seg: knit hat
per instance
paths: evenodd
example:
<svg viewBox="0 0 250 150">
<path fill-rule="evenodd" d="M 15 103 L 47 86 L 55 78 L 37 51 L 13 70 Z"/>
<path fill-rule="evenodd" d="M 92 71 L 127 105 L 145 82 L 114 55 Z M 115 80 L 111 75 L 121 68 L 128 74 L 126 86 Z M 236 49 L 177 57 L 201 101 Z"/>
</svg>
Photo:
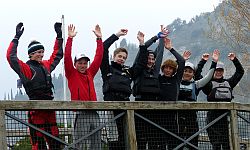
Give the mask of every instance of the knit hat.
<svg viewBox="0 0 250 150">
<path fill-rule="evenodd" d="M 154 56 L 155 59 L 156 57 L 156 55 L 154 51 L 152 50 L 148 50 L 147 53 L 148 51 L 148 56 L 151 54 L 155 55 Z"/>
<path fill-rule="evenodd" d="M 185 65 L 185 67 L 188 67 L 195 71 L 195 68 L 194 64 L 190 62 L 186 62 Z"/>
<path fill-rule="evenodd" d="M 162 72 L 163 71 L 165 67 L 169 66 L 170 67 L 174 69 L 174 72 L 176 72 L 177 66 L 177 62 L 173 60 L 169 59 L 168 59 L 165 61 L 164 62 L 161 67 Z"/>
<path fill-rule="evenodd" d="M 84 58 L 88 61 L 90 61 L 90 59 L 84 54 L 77 54 L 75 57 L 74 62 L 75 62 L 83 58 Z"/>
<path fill-rule="evenodd" d="M 33 40 L 33 42 L 32 40 L 28 46 L 28 54 L 30 54 L 38 50 L 43 49 L 44 51 L 44 46 L 39 42 L 35 40 Z"/>
</svg>

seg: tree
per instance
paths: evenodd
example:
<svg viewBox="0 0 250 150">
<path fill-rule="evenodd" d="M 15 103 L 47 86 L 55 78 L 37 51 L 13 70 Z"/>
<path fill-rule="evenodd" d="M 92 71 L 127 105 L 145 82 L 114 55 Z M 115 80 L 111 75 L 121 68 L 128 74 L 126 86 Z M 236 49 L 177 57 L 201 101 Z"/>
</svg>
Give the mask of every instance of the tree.
<svg viewBox="0 0 250 150">
<path fill-rule="evenodd" d="M 243 65 L 248 66 L 249 66 L 250 52 L 249 54 L 250 46 L 250 11 L 249 13 L 250 5 L 250 0 L 223 0 L 222 4 L 217 7 L 215 11 L 215 17 L 209 19 L 210 31 L 209 37 L 224 42 L 224 43 L 232 48 L 232 50 L 237 51 L 237 53 L 241 53 L 243 56 Z"/>
<path fill-rule="evenodd" d="M 237 57 L 241 57 L 241 61 L 246 73 L 239 85 L 239 90 L 235 90 L 235 95 L 241 95 L 245 97 L 250 93 L 250 89 L 245 87 L 250 84 L 249 80 L 247 80 L 250 75 L 248 69 L 250 66 L 249 59 L 250 61 L 250 11 L 249 13 L 250 7 L 250 0 L 223 0 L 222 4 L 217 7 L 214 13 L 215 14 L 214 19 L 210 17 L 209 21 L 210 29 L 209 37 L 218 41 L 221 41 L 232 49 L 231 51 L 237 52 Z M 230 70 L 230 67 L 227 69 Z"/>
</svg>

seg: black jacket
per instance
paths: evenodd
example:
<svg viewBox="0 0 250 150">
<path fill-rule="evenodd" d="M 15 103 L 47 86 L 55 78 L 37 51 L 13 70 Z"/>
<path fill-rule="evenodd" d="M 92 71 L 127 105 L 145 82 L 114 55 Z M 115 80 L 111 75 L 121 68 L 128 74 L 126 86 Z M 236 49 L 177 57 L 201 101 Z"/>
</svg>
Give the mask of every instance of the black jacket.
<svg viewBox="0 0 250 150">
<path fill-rule="evenodd" d="M 160 88 L 160 100 L 163 101 L 177 101 L 178 99 L 180 85 L 182 78 L 184 70 L 185 65 L 185 61 L 183 57 L 177 52 L 172 48 L 170 51 L 176 58 L 177 59 L 178 67 L 176 73 L 171 77 L 166 77 L 165 75 L 161 75 L 159 76 Z"/>
<path fill-rule="evenodd" d="M 147 95 L 150 95 L 158 97 L 160 92 L 160 89 L 158 77 L 160 72 L 160 66 L 161 66 L 164 49 L 164 42 L 161 38 L 157 48 L 156 49 L 153 53 L 154 53 L 156 61 L 155 60 L 155 64 L 152 68 L 148 68 L 146 65 L 145 67 L 139 76 L 134 80 L 133 90 L 133 94 L 136 98 L 136 96 L 143 97 Z M 153 37 L 145 43 L 145 45 L 147 48 L 151 45 L 158 39 L 157 36 L 155 36 Z M 139 54 L 138 52 L 137 57 Z"/>
<path fill-rule="evenodd" d="M 115 92 L 128 94 L 130 95 L 132 91 L 131 88 L 131 81 L 137 77 L 145 66 L 147 59 L 146 54 L 147 56 L 146 50 L 146 46 L 144 45 L 139 47 L 139 51 L 141 51 L 139 58 L 138 56 L 138 61 L 131 67 L 126 66 L 124 65 L 120 65 L 114 62 L 109 63 L 109 53 L 108 49 L 115 41 L 119 39 L 115 34 L 112 34 L 108 39 L 104 41 L 104 53 L 102 62 L 101 67 L 100 66 L 103 82 L 103 91 L 104 95 L 111 92 Z"/>
</svg>

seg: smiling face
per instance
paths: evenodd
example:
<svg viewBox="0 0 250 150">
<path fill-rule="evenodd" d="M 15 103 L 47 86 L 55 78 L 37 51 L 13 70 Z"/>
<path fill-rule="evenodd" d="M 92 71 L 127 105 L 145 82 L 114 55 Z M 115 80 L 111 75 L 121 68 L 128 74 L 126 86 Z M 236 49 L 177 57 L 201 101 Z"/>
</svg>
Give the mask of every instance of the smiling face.
<svg viewBox="0 0 250 150">
<path fill-rule="evenodd" d="M 148 68 L 152 68 L 153 67 L 155 63 L 155 59 L 154 54 L 150 53 L 149 52 L 147 66 Z"/>
<path fill-rule="evenodd" d="M 174 68 L 169 66 L 165 66 L 163 70 L 163 74 L 167 77 L 171 77 L 172 76 L 174 72 Z"/>
<path fill-rule="evenodd" d="M 75 67 L 77 70 L 78 71 L 81 73 L 85 73 L 88 67 L 88 60 L 84 58 L 82 58 L 78 60 L 74 63 Z"/>
<path fill-rule="evenodd" d="M 40 62 L 42 61 L 44 55 L 44 51 L 45 50 L 41 49 L 39 50 L 38 50 L 34 52 L 29 54 L 30 60 L 34 60 Z"/>
<path fill-rule="evenodd" d="M 215 70 L 214 75 L 214 79 L 218 79 L 222 78 L 224 73 L 224 69 L 220 68 L 219 68 Z"/>
<path fill-rule="evenodd" d="M 113 61 L 117 63 L 118 64 L 123 65 L 125 62 L 127 58 L 127 56 L 128 54 L 126 49 L 124 48 L 117 48 L 114 52 L 114 56 Z"/>
<path fill-rule="evenodd" d="M 185 67 L 183 75 L 183 79 L 184 81 L 188 81 L 192 80 L 192 79 L 194 76 L 194 70 L 189 67 Z"/>
</svg>

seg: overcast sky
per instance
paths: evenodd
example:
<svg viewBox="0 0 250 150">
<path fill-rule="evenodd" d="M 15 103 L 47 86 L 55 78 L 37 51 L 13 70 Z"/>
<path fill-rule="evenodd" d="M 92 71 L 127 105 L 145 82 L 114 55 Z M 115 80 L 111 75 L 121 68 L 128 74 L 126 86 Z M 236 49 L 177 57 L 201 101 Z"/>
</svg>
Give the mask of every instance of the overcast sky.
<svg viewBox="0 0 250 150">
<path fill-rule="evenodd" d="M 53 26 L 55 22 L 61 21 L 61 16 L 65 15 L 65 25 L 72 23 L 76 26 L 78 33 L 73 42 L 73 55 L 82 52 L 89 56 L 92 60 L 96 46 L 95 37 L 92 31 L 97 23 L 101 26 L 104 40 L 113 33 L 115 33 L 121 28 L 126 28 L 129 30 L 128 34 L 125 38 L 130 42 L 137 43 L 136 35 L 139 30 L 145 33 L 146 40 L 156 34 L 159 30 L 160 24 L 168 25 L 175 19 L 179 17 L 183 20 L 190 21 L 190 19 L 201 13 L 214 11 L 213 10 L 222 0 L 122 0 L 85 0 L 81 1 L 67 0 L 25 0 L 21 1 L 15 0 L 1 0 L 0 3 L 1 8 L 0 9 L 0 64 L 1 73 L 0 84 L 0 100 L 4 98 L 4 93 L 9 93 L 11 88 L 13 89 L 13 93 L 16 94 L 16 81 L 18 78 L 17 74 L 11 69 L 6 59 L 6 52 L 9 45 L 15 34 L 15 27 L 20 22 L 24 22 L 24 33 L 19 41 L 18 52 L 18 58 L 26 62 L 28 60 L 27 47 L 31 39 L 35 39 L 41 42 L 45 48 L 45 54 L 44 59 L 48 58 L 52 52 L 55 38 L 56 36 Z M 62 64 L 60 64 L 55 71 L 56 74 L 62 72 Z"/>
</svg>

